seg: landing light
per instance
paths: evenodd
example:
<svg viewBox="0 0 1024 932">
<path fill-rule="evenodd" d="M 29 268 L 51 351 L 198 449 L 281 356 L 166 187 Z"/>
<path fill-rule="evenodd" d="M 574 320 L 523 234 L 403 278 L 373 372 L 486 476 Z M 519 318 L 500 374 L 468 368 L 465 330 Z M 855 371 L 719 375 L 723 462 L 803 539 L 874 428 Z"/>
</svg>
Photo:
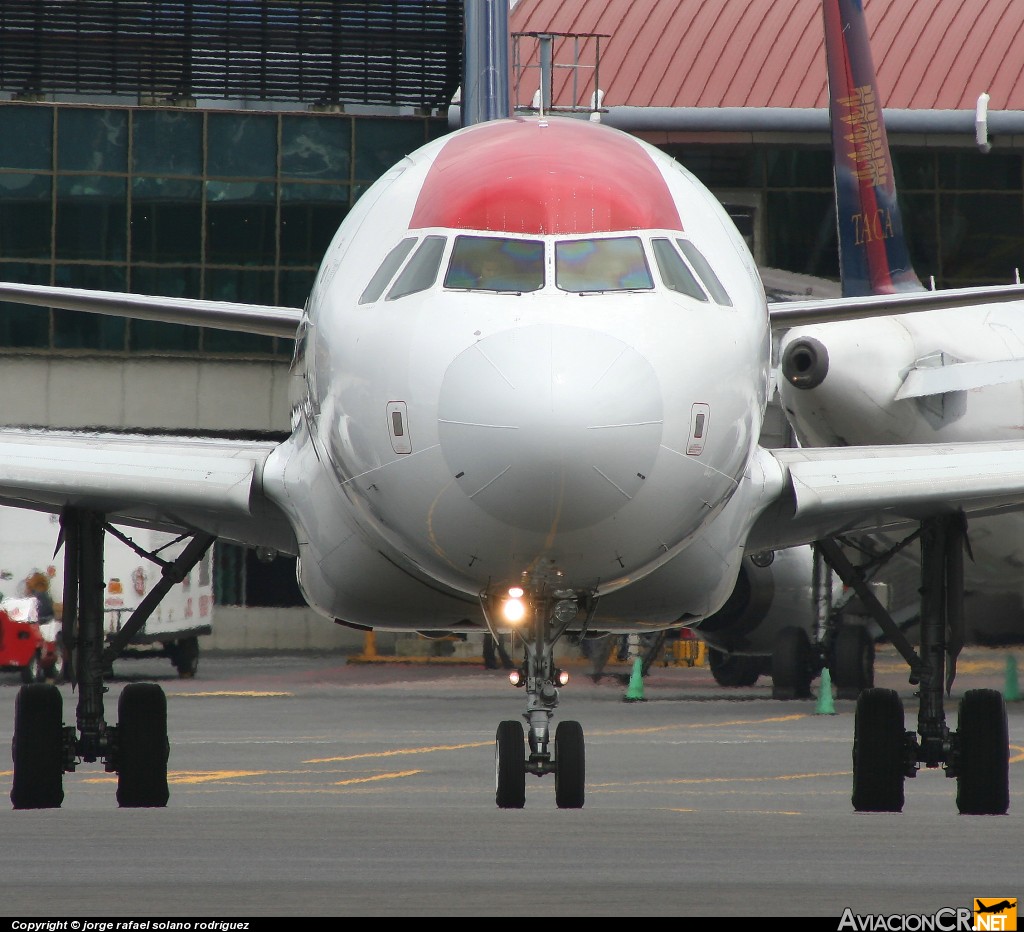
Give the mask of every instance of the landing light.
<svg viewBox="0 0 1024 932">
<path fill-rule="evenodd" d="M 569 673 L 563 670 L 559 670 L 557 673 L 557 679 L 560 686 L 565 686 L 569 680 Z"/>
<path fill-rule="evenodd" d="M 508 598 L 502 605 L 502 614 L 507 622 L 513 623 L 517 623 L 523 620 L 526 614 L 526 607 L 523 601 L 519 598 Z"/>
<path fill-rule="evenodd" d="M 524 590 L 520 587 L 515 586 L 509 588 L 508 592 L 508 596 L 513 599 L 521 599 L 524 594 Z"/>
<path fill-rule="evenodd" d="M 509 673 L 509 680 L 511 685 L 516 686 L 520 685 L 521 679 L 521 674 L 519 670 L 515 670 Z"/>
</svg>

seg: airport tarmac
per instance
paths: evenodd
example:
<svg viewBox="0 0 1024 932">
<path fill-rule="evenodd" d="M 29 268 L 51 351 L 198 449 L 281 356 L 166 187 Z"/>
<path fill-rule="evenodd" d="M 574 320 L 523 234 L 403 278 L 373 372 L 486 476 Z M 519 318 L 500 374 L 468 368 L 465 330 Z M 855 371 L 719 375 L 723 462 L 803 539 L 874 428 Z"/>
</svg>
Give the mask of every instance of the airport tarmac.
<svg viewBox="0 0 1024 932">
<path fill-rule="evenodd" d="M 501 672 L 466 663 L 348 663 L 345 654 L 205 654 L 196 679 L 179 681 L 167 660 L 119 661 L 106 701 L 108 718 L 116 719 L 116 697 L 127 681 L 160 681 L 168 696 L 171 798 L 166 810 L 119 810 L 115 801 L 116 776 L 91 763 L 66 776 L 61 810 L 12 811 L 0 817 L 1 916 L 34 920 L 103 917 L 121 920 L 363 916 L 582 916 L 821 917 L 834 929 L 847 909 L 855 915 L 924 915 L 971 906 L 975 897 L 1015 898 L 1024 891 L 1024 701 L 1008 702 L 1011 743 L 1011 806 L 1006 817 L 970 817 L 957 814 L 955 781 L 928 769 L 907 783 L 902 814 L 856 814 L 850 805 L 853 701 L 772 701 L 767 679 L 748 689 L 719 688 L 706 667 L 652 666 L 640 701 L 627 702 L 624 677 L 590 678 L 583 663 L 573 668 L 555 721 L 580 720 L 587 738 L 586 806 L 581 810 L 556 809 L 553 777 L 528 777 L 526 808 L 500 811 L 494 804 L 493 737 L 499 721 L 520 716 L 525 698 Z M 948 709 L 952 728 L 958 699 L 966 688 L 1006 688 L 1021 651 L 973 648 L 963 652 Z M 917 712 L 902 660 L 884 648 L 877 659 L 876 684 L 900 690 L 913 729 Z M 0 673 L 0 743 L 9 748 L 19 676 Z M 64 684 L 65 723 L 74 723 L 76 694 Z M 9 765 L 0 778 L 5 800 L 12 780 Z"/>
</svg>

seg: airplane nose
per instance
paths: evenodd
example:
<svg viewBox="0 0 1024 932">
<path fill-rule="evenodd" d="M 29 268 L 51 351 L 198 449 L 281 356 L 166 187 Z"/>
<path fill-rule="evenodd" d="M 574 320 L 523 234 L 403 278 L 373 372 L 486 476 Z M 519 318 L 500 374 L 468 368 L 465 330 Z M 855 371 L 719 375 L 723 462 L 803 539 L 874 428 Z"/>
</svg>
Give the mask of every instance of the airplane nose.
<svg viewBox="0 0 1024 932">
<path fill-rule="evenodd" d="M 532 325 L 491 335 L 459 354 L 447 368 L 440 391 L 438 412 L 441 449 L 458 487 L 481 509 L 509 525 L 536 532 L 567 531 L 589 527 L 616 513 L 640 491 L 651 472 L 662 438 L 663 416 L 660 387 L 654 368 L 639 352 L 612 336 L 586 329 L 554 325 Z"/>
<path fill-rule="evenodd" d="M 798 337 L 784 349 L 781 361 L 782 374 L 791 385 L 797 389 L 808 390 L 816 387 L 824 381 L 829 369 L 829 357 L 826 347 L 819 341 L 811 337 Z"/>
</svg>

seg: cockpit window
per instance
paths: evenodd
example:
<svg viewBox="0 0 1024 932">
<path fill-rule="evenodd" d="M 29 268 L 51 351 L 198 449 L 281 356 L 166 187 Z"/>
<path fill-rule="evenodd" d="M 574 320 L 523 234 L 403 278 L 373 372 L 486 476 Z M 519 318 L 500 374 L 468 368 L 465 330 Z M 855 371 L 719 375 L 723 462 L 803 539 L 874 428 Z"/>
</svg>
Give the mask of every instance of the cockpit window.
<svg viewBox="0 0 1024 932">
<path fill-rule="evenodd" d="M 457 236 L 443 285 L 448 288 L 512 292 L 521 293 L 539 290 L 544 285 L 544 243 L 540 241 L 474 236 Z"/>
<path fill-rule="evenodd" d="M 415 236 L 403 240 L 390 251 L 376 271 L 359 299 L 359 304 L 368 304 L 379 300 L 385 288 L 416 242 Z"/>
<path fill-rule="evenodd" d="M 392 300 L 425 290 L 433 285 L 436 280 L 446 241 L 444 236 L 426 236 L 388 293 L 385 300 Z"/>
<path fill-rule="evenodd" d="M 719 279 L 704 256 L 691 241 L 683 239 L 677 239 L 678 244 L 683 253 L 692 265 L 717 304 L 733 307 L 733 302 Z"/>
<path fill-rule="evenodd" d="M 708 302 L 708 297 L 697 281 L 693 273 L 667 238 L 654 238 L 652 242 L 652 246 L 661 277 L 666 287 L 673 291 L 684 294 L 704 302 Z"/>
<path fill-rule="evenodd" d="M 652 289 L 654 284 L 645 256 L 640 239 L 636 237 L 624 237 L 562 241 L 555 244 L 556 282 L 558 288 L 575 293 Z"/>
</svg>

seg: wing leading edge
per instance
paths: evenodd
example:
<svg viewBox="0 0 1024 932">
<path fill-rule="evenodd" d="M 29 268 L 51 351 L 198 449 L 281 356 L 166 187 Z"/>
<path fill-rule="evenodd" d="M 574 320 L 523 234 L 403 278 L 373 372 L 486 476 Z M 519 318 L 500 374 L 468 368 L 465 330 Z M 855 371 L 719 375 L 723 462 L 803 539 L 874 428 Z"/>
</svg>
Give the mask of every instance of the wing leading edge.
<svg viewBox="0 0 1024 932">
<path fill-rule="evenodd" d="M 39 285 L 0 282 L 0 301 L 146 320 L 193 325 L 294 339 L 302 317 L 302 310 L 298 308 L 246 304 L 199 299 L 179 298 Z"/>
<path fill-rule="evenodd" d="M 752 551 L 784 548 L 854 531 L 871 531 L 913 526 L 925 518 L 961 512 L 969 517 L 1024 510 L 1024 442 L 989 442 L 763 450 L 758 461 L 771 502 L 757 519 L 748 538 L 747 548 Z"/>
<path fill-rule="evenodd" d="M 295 536 L 281 511 L 263 494 L 262 469 L 277 444 L 264 442 L 53 431 L 0 429 L 0 504 L 56 512 L 69 505 L 105 513 L 112 522 L 186 532 L 203 531 L 230 541 L 296 554 Z"/>
<path fill-rule="evenodd" d="M 0 301 L 170 323 L 185 324 L 288 338 L 295 338 L 304 313 L 300 308 L 145 295 L 18 283 L 0 282 Z M 779 329 L 801 325 L 1024 300 L 1024 283 L 853 297 L 825 298 L 768 302 L 771 324 Z"/>
<path fill-rule="evenodd" d="M 1010 284 L 915 292 L 905 292 L 854 297 L 820 298 L 789 301 L 769 302 L 770 319 L 774 327 L 780 328 L 927 311 L 958 309 L 1024 300 L 1024 284 Z"/>
</svg>

